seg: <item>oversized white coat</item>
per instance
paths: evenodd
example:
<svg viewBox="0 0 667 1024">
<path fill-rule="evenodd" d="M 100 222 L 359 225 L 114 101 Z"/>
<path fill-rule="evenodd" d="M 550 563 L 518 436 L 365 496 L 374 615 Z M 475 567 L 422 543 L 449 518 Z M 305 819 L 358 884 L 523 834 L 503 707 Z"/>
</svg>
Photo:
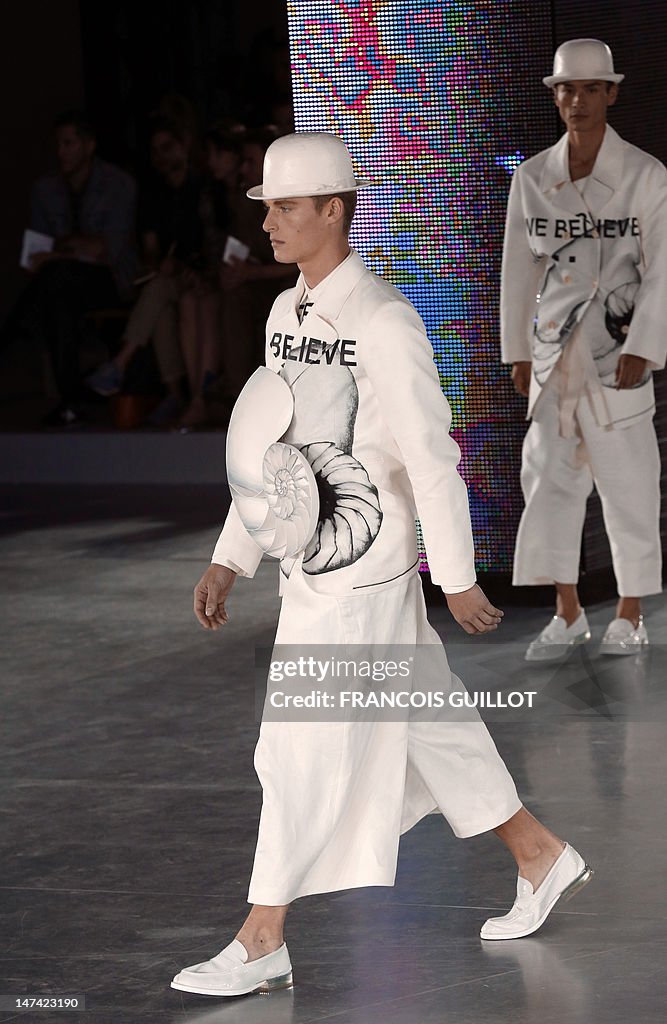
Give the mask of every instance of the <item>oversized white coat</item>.
<svg viewBox="0 0 667 1024">
<path fill-rule="evenodd" d="M 502 358 L 505 362 L 532 361 L 528 415 L 532 413 L 540 394 L 560 356 L 578 328 L 593 357 L 599 386 L 593 403 L 600 426 L 626 427 L 653 415 L 655 407 L 651 370 L 664 367 L 667 347 L 667 170 L 658 160 L 620 138 L 609 125 L 582 197 L 569 175 L 567 133 L 553 146 L 521 164 L 514 173 L 508 204 L 502 272 L 501 305 Z M 622 352 L 647 359 L 648 369 L 640 385 L 632 389 L 616 390 L 615 371 Z"/>
<path fill-rule="evenodd" d="M 277 298 L 267 322 L 266 366 L 287 379 L 294 396 L 294 417 L 283 439 L 299 447 L 329 444 L 332 459 L 319 471 L 325 449 L 308 448 L 322 496 L 323 514 L 315 537 L 304 558 L 303 569 L 313 590 L 334 595 L 375 588 L 419 569 L 415 517 L 420 518 L 432 580 L 450 594 L 470 589 L 476 578 L 467 489 L 457 470 L 461 450 L 449 433 L 452 413 L 442 392 L 424 324 L 412 304 L 391 285 L 368 270 L 353 251 L 331 274 L 326 289 L 300 325 L 297 308 L 305 288 L 303 278 Z M 212 560 L 233 567 L 243 575 L 253 576 L 263 552 L 247 534 L 232 505 Z M 350 501 L 343 482 L 338 493 L 328 482 L 346 474 L 356 483 L 357 501 Z M 346 547 L 343 516 L 353 538 Z M 345 499 L 339 512 L 337 504 L 339 492 Z"/>
<path fill-rule="evenodd" d="M 266 365 L 288 381 L 294 398 L 294 415 L 283 440 L 299 447 L 311 464 L 320 494 L 320 522 L 302 558 L 281 560 L 283 599 L 276 644 L 388 644 L 431 645 L 433 670 L 418 683 L 448 691 L 462 685 L 450 671 L 439 637 L 427 622 L 418 568 L 415 515 L 421 520 L 432 578 L 449 594 L 469 589 L 476 579 L 466 486 L 457 471 L 460 450 L 449 434 L 451 412 L 441 390 L 425 328 L 414 307 L 395 288 L 367 270 L 354 251 L 322 283 L 302 324 L 298 319 L 306 282 L 278 296 L 267 324 Z M 465 836 L 495 828 L 521 808 L 514 784 L 483 723 L 474 712 L 455 722 L 279 722 L 263 719 L 254 760 L 263 791 L 262 814 L 248 902 L 281 906 L 302 895 L 364 885 L 393 885 L 399 835 L 431 811 L 442 811 L 457 836 Z M 212 559 L 252 577 L 262 556 L 232 505 Z"/>
</svg>

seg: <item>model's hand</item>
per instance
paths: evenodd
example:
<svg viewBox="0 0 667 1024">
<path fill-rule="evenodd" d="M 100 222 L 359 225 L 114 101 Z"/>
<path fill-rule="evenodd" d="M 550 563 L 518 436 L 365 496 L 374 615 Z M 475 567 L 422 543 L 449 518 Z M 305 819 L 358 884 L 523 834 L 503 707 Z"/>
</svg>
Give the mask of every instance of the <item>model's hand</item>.
<svg viewBox="0 0 667 1024">
<path fill-rule="evenodd" d="M 616 385 L 617 389 L 626 389 L 634 387 L 639 384 L 646 370 L 647 361 L 645 358 L 629 354 L 622 354 L 619 359 L 616 371 Z"/>
<path fill-rule="evenodd" d="M 234 583 L 237 574 L 227 567 L 212 563 L 194 588 L 194 612 L 201 625 L 207 629 L 217 629 L 228 621 L 228 617 L 225 607 L 225 601 Z"/>
<path fill-rule="evenodd" d="M 528 398 L 531 372 L 531 361 L 517 361 L 512 364 L 511 376 L 514 387 L 517 393 Z"/>
<path fill-rule="evenodd" d="M 495 630 L 505 614 L 491 604 L 480 587 L 476 583 L 472 588 L 461 593 L 445 595 L 449 608 L 453 616 L 466 632 L 470 634 L 486 633 Z"/>
</svg>

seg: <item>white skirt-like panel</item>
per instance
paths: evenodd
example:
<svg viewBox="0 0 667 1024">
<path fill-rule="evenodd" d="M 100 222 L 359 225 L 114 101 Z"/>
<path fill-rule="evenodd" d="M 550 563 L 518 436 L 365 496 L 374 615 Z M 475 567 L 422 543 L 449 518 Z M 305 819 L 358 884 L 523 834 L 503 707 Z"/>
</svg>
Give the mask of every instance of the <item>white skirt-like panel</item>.
<svg viewBox="0 0 667 1024">
<path fill-rule="evenodd" d="M 521 806 L 514 784 L 485 726 L 473 709 L 467 709 L 464 721 L 333 721 L 311 722 L 263 721 L 255 754 L 255 767 L 263 789 L 263 803 L 248 901 L 253 904 L 282 905 L 302 896 L 362 886 L 394 884 L 400 835 L 429 813 L 441 811 L 459 838 L 487 831 L 508 820 Z M 353 644 L 439 645 L 435 653 L 438 678 L 425 684 L 442 691 L 462 689 L 460 680 L 451 673 L 440 638 L 428 622 L 419 574 L 414 572 L 377 591 L 338 598 L 313 592 L 297 563 L 283 586 L 283 598 L 276 639 L 276 645 Z"/>
</svg>

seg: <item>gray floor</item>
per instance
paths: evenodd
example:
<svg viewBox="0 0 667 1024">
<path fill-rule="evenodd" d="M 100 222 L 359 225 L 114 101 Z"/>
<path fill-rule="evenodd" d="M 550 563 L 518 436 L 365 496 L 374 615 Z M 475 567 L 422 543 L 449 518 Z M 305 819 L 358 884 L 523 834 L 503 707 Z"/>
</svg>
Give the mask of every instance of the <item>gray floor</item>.
<svg viewBox="0 0 667 1024">
<path fill-rule="evenodd" d="M 265 563 L 254 582 L 238 581 L 225 634 L 204 634 L 191 616 L 191 589 L 208 559 L 225 498 L 217 490 L 37 489 L 3 491 L 2 720 L 0 726 L 1 814 L 0 995 L 86 995 L 85 1013 L 0 1011 L 0 1021 L 189 1022 L 385 1024 L 529 1024 L 612 1024 L 666 1020 L 667 900 L 665 889 L 665 657 L 657 640 L 666 634 L 667 617 L 661 597 L 647 601 L 647 621 L 654 645 L 649 658 L 610 664 L 590 646 L 563 668 L 529 673 L 521 658 L 522 645 L 544 621 L 545 611 L 508 608 L 502 637 L 467 642 L 443 608 L 432 608 L 431 619 L 447 640 L 451 661 L 468 685 L 539 690 L 545 713 L 490 724 L 529 808 L 579 848 L 597 871 L 591 885 L 553 914 L 539 935 L 510 943 L 481 943 L 477 930 L 487 915 L 511 904 L 515 882 L 512 861 L 492 834 L 458 842 L 440 817 L 429 816 L 402 839 L 397 885 L 303 899 L 290 911 L 288 938 L 297 983 L 292 991 L 225 1002 L 174 992 L 167 983 L 180 967 L 211 956 L 229 941 L 242 919 L 260 801 L 251 759 L 256 732 L 252 677 L 254 646 L 270 643 L 277 611 L 274 565 Z M 612 609 L 608 604 L 588 609 L 598 639 Z"/>
</svg>

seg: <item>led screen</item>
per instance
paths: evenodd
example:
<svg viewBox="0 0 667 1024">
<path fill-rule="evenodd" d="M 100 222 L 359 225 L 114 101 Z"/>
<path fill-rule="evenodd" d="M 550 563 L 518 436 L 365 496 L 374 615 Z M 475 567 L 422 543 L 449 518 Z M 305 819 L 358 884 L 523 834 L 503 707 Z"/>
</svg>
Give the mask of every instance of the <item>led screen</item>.
<svg viewBox="0 0 667 1024">
<path fill-rule="evenodd" d="M 418 309 L 426 325 L 443 389 L 453 409 L 453 432 L 462 449 L 461 471 L 468 484 L 479 571 L 509 571 L 516 528 L 522 505 L 519 483 L 519 449 L 524 430 L 523 410 L 508 385 L 508 370 L 499 363 L 498 320 L 498 277 L 506 199 L 511 173 L 519 160 L 555 142 L 556 125 L 540 78 L 550 70 L 552 52 L 550 4 L 539 2 L 416 2 L 412 0 L 372 0 L 321 2 L 290 0 L 288 10 L 297 130 L 325 130 L 342 135 L 352 153 L 358 173 L 374 178 L 375 186 L 361 192 L 351 240 L 369 267 L 399 287 Z"/>
</svg>

